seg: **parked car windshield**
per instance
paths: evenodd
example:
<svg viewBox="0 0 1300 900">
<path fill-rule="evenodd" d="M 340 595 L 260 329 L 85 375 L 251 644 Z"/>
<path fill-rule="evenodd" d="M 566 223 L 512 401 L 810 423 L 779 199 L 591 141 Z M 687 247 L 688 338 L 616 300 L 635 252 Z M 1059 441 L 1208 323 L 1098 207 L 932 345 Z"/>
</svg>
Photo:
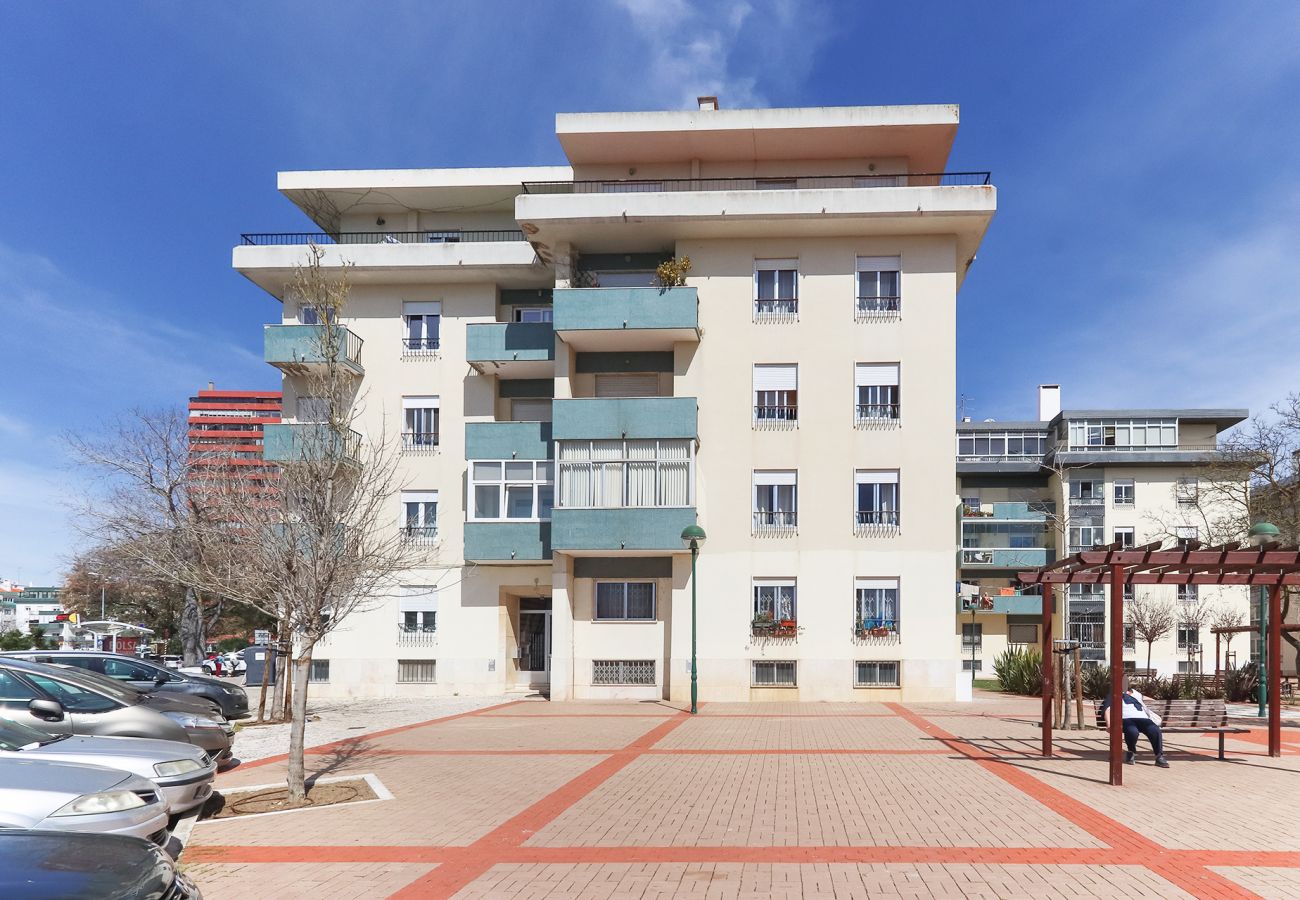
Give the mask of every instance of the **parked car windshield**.
<svg viewBox="0 0 1300 900">
<path fill-rule="evenodd" d="M 56 741 L 58 737 L 20 723 L 5 719 L 0 719 L 0 750 L 15 751 Z"/>
<path fill-rule="evenodd" d="M 136 698 L 125 699 L 121 697 L 112 699 L 104 695 L 106 691 L 88 688 L 71 681 L 52 677 L 45 674 L 30 671 L 24 673 L 28 679 L 59 702 L 67 710 L 73 712 L 101 712 L 116 708 L 120 703 L 129 705 L 138 702 Z"/>
</svg>

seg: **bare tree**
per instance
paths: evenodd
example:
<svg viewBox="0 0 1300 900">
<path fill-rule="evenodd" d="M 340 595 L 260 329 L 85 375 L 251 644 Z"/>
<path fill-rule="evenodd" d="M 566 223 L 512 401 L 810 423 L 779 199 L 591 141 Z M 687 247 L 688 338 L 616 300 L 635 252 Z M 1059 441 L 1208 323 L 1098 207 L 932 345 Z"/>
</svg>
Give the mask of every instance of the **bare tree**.
<svg viewBox="0 0 1300 900">
<path fill-rule="evenodd" d="M 206 631 L 222 613 L 223 597 L 200 591 L 195 574 L 203 565 L 214 512 L 191 488 L 209 461 L 189 448 L 187 420 L 179 410 L 147 411 L 137 409 L 117 419 L 97 438 L 76 431 L 64 437 L 73 457 L 91 476 L 98 489 L 90 492 L 74 504 L 74 526 L 92 543 L 92 553 L 109 574 L 132 580 L 170 583 L 184 592 L 179 622 L 184 664 L 198 665 L 206 648 Z"/>
<path fill-rule="evenodd" d="M 1245 616 L 1240 609 L 1229 606 L 1220 606 L 1215 610 L 1212 620 L 1212 624 L 1215 629 L 1234 629 L 1240 627 L 1245 621 Z M 1221 630 L 1224 646 L 1225 660 L 1230 653 L 1231 640 L 1236 636 L 1236 632 L 1229 630 Z M 1217 650 L 1215 665 L 1217 671 L 1218 667 Z"/>
<path fill-rule="evenodd" d="M 307 264 L 297 271 L 289 294 L 295 302 L 314 307 L 321 322 L 312 332 L 314 344 L 292 375 L 299 421 L 291 427 L 292 439 L 288 457 L 280 459 L 277 477 L 267 485 L 244 478 L 212 479 L 197 489 L 214 512 L 201 544 L 207 551 L 195 580 L 202 590 L 259 608 L 279 621 L 281 637 L 292 641 L 292 696 L 288 783 L 290 805 L 305 800 L 304 738 L 310 675 L 315 648 L 351 616 L 394 595 L 402 572 L 432 562 L 432 524 L 399 526 L 392 516 L 401 487 L 397 445 L 384 428 L 367 441 L 355 428 L 362 406 L 357 373 L 351 363 L 360 351 L 351 333 L 340 325 L 348 294 L 347 269 L 333 276 L 321 264 L 321 250 L 312 246 Z"/>
<path fill-rule="evenodd" d="M 1190 674 L 1197 667 L 1192 664 L 1196 661 L 1195 655 L 1200 647 L 1200 635 L 1214 615 L 1215 608 L 1198 588 L 1193 592 L 1185 595 L 1177 601 L 1178 625 L 1197 637 L 1197 644 L 1192 644 L 1189 640 L 1185 646 L 1187 657 L 1187 670 Z"/>
<path fill-rule="evenodd" d="M 1136 594 L 1130 603 L 1129 616 L 1136 637 L 1147 643 L 1148 647 L 1146 669 L 1150 670 L 1153 644 L 1171 632 L 1175 626 L 1176 616 L 1173 604 L 1167 600 L 1152 600 L 1149 594 Z"/>
</svg>

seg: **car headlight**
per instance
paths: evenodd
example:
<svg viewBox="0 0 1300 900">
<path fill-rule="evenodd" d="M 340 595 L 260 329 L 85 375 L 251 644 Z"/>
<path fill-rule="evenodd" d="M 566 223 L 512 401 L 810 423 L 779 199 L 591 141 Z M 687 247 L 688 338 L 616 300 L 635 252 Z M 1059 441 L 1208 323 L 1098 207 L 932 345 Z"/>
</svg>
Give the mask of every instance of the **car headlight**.
<svg viewBox="0 0 1300 900">
<path fill-rule="evenodd" d="M 217 720 L 194 714 L 176 711 L 166 711 L 162 713 L 185 728 L 204 728 L 217 729 L 222 727 L 222 723 Z"/>
<path fill-rule="evenodd" d="M 154 764 L 155 773 L 161 777 L 177 776 L 201 770 L 202 766 L 197 762 L 191 759 L 181 759 Z"/>
<path fill-rule="evenodd" d="M 244 693 L 241 689 L 234 687 L 223 686 L 222 688 L 223 692 L 229 695 L 233 696 L 237 696 Z"/>
<path fill-rule="evenodd" d="M 55 817 L 101 814 L 117 812 L 147 805 L 146 801 L 135 793 L 127 790 L 117 790 L 84 795 L 67 804 L 51 815 Z"/>
</svg>

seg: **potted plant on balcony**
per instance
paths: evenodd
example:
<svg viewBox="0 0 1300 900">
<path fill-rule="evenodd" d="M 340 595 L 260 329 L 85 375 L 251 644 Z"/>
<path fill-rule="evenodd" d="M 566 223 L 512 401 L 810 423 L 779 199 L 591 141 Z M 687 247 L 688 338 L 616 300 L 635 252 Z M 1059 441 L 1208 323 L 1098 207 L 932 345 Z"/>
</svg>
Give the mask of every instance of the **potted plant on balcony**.
<svg viewBox="0 0 1300 900">
<path fill-rule="evenodd" d="M 686 277 L 692 266 L 689 256 L 678 257 L 660 262 L 656 268 L 656 280 L 661 288 L 667 289 L 686 285 Z"/>
<path fill-rule="evenodd" d="M 779 623 L 775 624 L 773 631 L 773 635 L 777 637 L 793 637 L 797 635 L 797 624 L 795 620 L 791 619 L 782 619 Z"/>
<path fill-rule="evenodd" d="M 771 634 L 775 626 L 773 614 L 769 612 L 764 611 L 758 613 L 755 617 L 752 623 L 752 631 L 754 635 L 767 635 Z"/>
</svg>

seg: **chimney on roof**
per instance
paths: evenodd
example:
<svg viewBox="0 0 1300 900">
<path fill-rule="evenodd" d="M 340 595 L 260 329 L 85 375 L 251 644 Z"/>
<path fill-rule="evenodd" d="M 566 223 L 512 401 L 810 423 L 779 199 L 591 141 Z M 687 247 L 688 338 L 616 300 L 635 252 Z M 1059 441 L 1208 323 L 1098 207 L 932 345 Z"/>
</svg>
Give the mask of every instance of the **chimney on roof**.
<svg viewBox="0 0 1300 900">
<path fill-rule="evenodd" d="M 1059 384 L 1044 384 L 1038 386 L 1038 421 L 1049 421 L 1055 418 L 1061 411 L 1061 389 Z"/>
<path fill-rule="evenodd" d="M 715 111 L 719 109 L 718 97 L 714 96 L 697 96 L 698 107 L 700 111 Z"/>
<path fill-rule="evenodd" d="M 208 382 L 208 388 L 206 388 L 210 391 L 214 390 L 214 384 L 213 380 Z"/>
</svg>

